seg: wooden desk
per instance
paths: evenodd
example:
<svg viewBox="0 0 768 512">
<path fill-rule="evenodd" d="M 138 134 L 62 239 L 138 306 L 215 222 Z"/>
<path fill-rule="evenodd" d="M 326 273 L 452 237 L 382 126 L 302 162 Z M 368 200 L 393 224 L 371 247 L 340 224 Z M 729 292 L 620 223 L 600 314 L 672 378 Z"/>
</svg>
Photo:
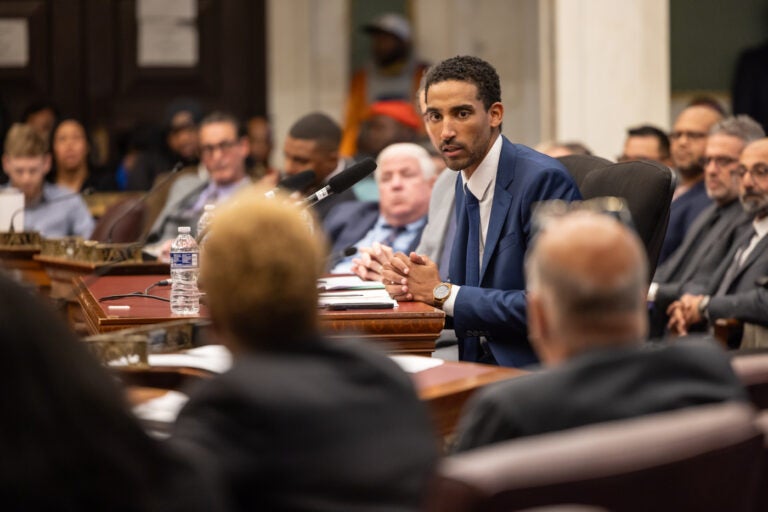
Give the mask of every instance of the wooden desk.
<svg viewBox="0 0 768 512">
<path fill-rule="evenodd" d="M 33 258 L 40 253 L 39 247 L 35 248 L 21 246 L 17 247 L 11 246 L 4 246 L 0 248 L 0 262 L 2 266 L 8 269 L 13 273 L 17 273 L 22 279 L 36 286 L 41 289 L 46 289 L 51 286 L 50 280 L 42 265 Z"/>
<path fill-rule="evenodd" d="M 488 384 L 516 377 L 528 373 L 524 370 L 471 363 L 445 361 L 442 365 L 411 375 L 420 398 L 428 405 L 437 434 L 442 440 L 453 434 L 463 407 L 468 399 L 477 391 Z M 153 367 L 148 369 L 118 369 L 121 380 L 128 386 L 129 400 L 135 404 L 160 396 L 168 389 L 183 390 L 195 381 L 213 376 L 203 370 L 188 368 Z"/>
<path fill-rule="evenodd" d="M 69 298 L 73 297 L 72 291 L 73 279 L 79 277 L 84 277 L 98 271 L 104 271 L 105 275 L 162 275 L 167 277 L 170 273 L 169 263 L 153 262 L 140 262 L 100 263 L 81 261 L 58 257 L 36 254 L 33 259 L 40 264 L 48 275 L 50 280 L 52 298 Z M 165 277 L 157 277 L 155 282 Z M 109 264 L 108 270 L 103 268 Z"/>
<path fill-rule="evenodd" d="M 398 308 L 386 310 L 319 311 L 321 328 L 331 338 L 358 338 L 383 346 L 387 352 L 429 356 L 434 350 L 434 343 L 443 327 L 445 315 L 442 311 L 422 303 L 401 303 Z M 76 280 L 79 286 L 78 301 L 83 310 L 84 319 L 89 333 L 96 334 L 149 324 L 171 321 L 180 318 L 171 316 L 169 303 L 143 298 L 129 298 L 102 303 L 97 300 L 101 297 L 143 290 L 150 285 L 169 276 L 161 275 L 127 276 L 103 276 L 90 283 L 81 277 Z M 170 287 L 157 287 L 151 293 L 164 297 L 170 297 Z M 131 310 L 123 311 L 108 310 L 109 305 L 129 305 Z M 201 306 L 200 317 L 207 317 L 207 308 Z"/>
</svg>

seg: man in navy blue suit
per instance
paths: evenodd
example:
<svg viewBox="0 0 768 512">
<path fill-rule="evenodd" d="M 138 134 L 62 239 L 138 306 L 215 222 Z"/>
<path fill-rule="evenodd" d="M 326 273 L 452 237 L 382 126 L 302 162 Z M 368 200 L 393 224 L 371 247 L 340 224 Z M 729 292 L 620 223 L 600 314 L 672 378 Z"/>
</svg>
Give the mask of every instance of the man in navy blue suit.
<svg viewBox="0 0 768 512">
<path fill-rule="evenodd" d="M 447 166 L 457 172 L 455 208 L 457 227 L 449 272 L 450 282 L 441 282 L 436 264 L 424 255 L 398 253 L 385 265 L 382 276 L 389 292 L 395 299 L 421 301 L 444 309 L 459 337 L 459 358 L 463 360 L 513 366 L 524 366 L 538 361 L 527 338 L 523 265 L 526 252 L 533 236 L 532 209 L 537 202 L 555 199 L 572 200 L 581 199 L 577 187 L 564 167 L 557 161 L 522 145 L 514 144 L 500 134 L 504 110 L 501 102 L 500 81 L 495 68 L 477 57 L 459 56 L 444 61 L 432 68 L 426 78 L 426 127 L 433 145 L 440 151 Z"/>
</svg>

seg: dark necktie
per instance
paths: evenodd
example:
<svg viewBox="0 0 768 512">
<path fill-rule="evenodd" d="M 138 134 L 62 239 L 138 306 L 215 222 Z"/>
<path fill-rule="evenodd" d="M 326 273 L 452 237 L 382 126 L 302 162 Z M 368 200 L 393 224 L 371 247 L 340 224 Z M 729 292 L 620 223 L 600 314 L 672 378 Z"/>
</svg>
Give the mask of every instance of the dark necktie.
<svg viewBox="0 0 768 512">
<path fill-rule="evenodd" d="M 389 234 L 381 242 L 381 243 L 390 247 L 393 247 L 396 240 L 402 234 L 407 230 L 405 226 L 392 227 L 394 226 L 385 225 L 386 228 L 390 229 Z"/>
<path fill-rule="evenodd" d="M 480 286 L 480 263 L 479 259 L 480 241 L 480 223 L 479 204 L 478 200 L 465 185 L 465 205 L 468 217 L 468 233 L 466 263 L 466 284 L 470 286 Z"/>
<path fill-rule="evenodd" d="M 719 285 L 715 295 L 718 296 L 726 295 L 729 288 L 732 283 L 734 278 L 742 266 L 742 256 L 744 252 L 749 246 L 752 239 L 756 233 L 753 227 L 750 231 L 750 235 L 742 245 L 737 250 L 732 261 Z"/>
</svg>

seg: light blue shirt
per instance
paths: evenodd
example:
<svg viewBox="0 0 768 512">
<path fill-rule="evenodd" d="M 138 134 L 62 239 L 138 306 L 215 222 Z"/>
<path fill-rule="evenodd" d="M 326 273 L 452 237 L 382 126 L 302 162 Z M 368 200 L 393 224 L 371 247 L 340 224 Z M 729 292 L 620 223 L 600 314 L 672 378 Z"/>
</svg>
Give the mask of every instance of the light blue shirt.
<svg viewBox="0 0 768 512">
<path fill-rule="evenodd" d="M 44 183 L 41 199 L 34 206 L 25 206 L 24 215 L 24 227 L 26 231 L 39 231 L 44 238 L 54 238 L 68 236 L 80 236 L 88 239 L 91 235 L 95 224 L 92 216 L 81 196 L 69 190 L 50 183 Z"/>
<path fill-rule="evenodd" d="M 411 247 L 413 247 L 416 239 L 421 233 L 426 223 L 427 219 L 426 215 L 415 221 L 406 225 L 404 230 L 397 236 L 391 245 L 394 252 L 402 252 L 407 254 Z M 382 242 L 388 238 L 397 228 L 387 224 L 383 217 L 380 215 L 372 228 L 368 231 L 364 237 L 355 244 L 356 248 L 365 247 L 369 247 L 375 242 Z M 360 253 L 358 252 L 353 255 L 346 258 L 339 262 L 331 271 L 331 273 L 349 273 L 352 265 L 352 259 L 360 257 Z"/>
</svg>

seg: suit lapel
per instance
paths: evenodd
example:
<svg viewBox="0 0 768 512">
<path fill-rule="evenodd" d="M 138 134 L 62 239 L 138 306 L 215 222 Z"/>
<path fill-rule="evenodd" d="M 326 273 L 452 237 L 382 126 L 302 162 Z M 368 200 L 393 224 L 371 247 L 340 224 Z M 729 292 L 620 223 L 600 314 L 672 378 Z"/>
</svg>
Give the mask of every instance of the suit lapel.
<svg viewBox="0 0 768 512">
<path fill-rule="evenodd" d="M 749 268 L 762 254 L 768 243 L 768 236 L 764 236 L 758 243 L 747 257 L 747 258 L 734 274 L 728 286 L 729 287 Z"/>
<path fill-rule="evenodd" d="M 489 264 L 497 245 L 512 202 L 512 194 L 508 191 L 513 180 L 516 158 L 512 144 L 502 136 L 502 146 L 496 176 L 493 200 L 480 274 L 480 280 L 481 286 Z"/>
</svg>

